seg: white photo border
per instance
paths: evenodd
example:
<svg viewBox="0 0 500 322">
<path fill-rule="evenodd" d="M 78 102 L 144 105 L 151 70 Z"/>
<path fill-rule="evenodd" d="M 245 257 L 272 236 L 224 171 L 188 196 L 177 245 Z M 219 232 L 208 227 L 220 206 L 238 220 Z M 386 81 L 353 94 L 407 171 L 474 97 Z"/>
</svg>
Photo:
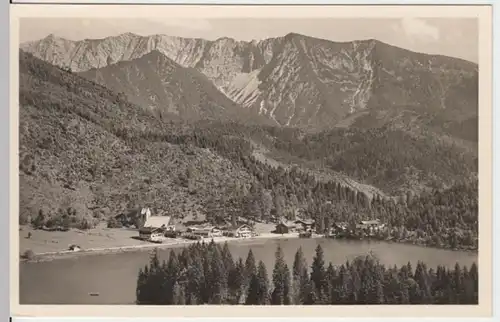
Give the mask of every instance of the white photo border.
<svg viewBox="0 0 500 322">
<path fill-rule="evenodd" d="M 12 114 L 12 103 L 16 101 L 16 97 L 12 97 L 12 93 L 17 91 L 12 87 L 17 87 L 17 83 L 12 81 L 11 75 L 13 67 L 18 65 L 17 59 L 17 55 L 12 55 L 12 34 L 10 28 L 17 28 L 16 22 L 12 19 L 12 11 L 9 17 L 9 8 L 11 11 L 15 7 L 21 7 L 39 4 L 49 5 L 64 4 L 116 4 L 114 5 L 126 4 L 130 5 L 135 4 L 139 5 L 162 4 L 181 4 L 185 5 L 189 4 L 210 5 L 251 5 L 362 5 L 417 5 L 421 6 L 428 5 L 450 6 L 481 5 L 489 5 L 495 7 L 497 1 L 418 1 L 386 1 L 382 3 L 374 1 L 349 1 L 349 3 L 338 1 L 290 1 L 257 1 L 243 0 L 239 1 L 233 0 L 203 1 L 199 0 L 195 1 L 177 0 L 168 1 L 156 0 L 143 1 L 139 2 L 130 0 L 124 0 L 120 1 L 116 0 L 99 1 L 83 0 L 74 1 L 52 0 L 11 0 L 12 5 L 6 1 L 2 1 L 0 9 L 1 14 L 0 19 L 5 26 L 0 33 L 0 41 L 4 44 L 7 49 L 2 52 L 2 59 L 0 65 L 0 71 L 5 75 L 10 75 L 10 78 L 2 77 L 1 81 L 6 83 L 0 86 L 3 95 L 0 95 L 4 100 L 4 108 L 0 108 L 0 120 L 6 124 L 0 128 L 2 132 L 0 135 L 0 146 L 4 155 L 9 155 L 9 158 L 2 158 L 0 162 L 3 173 L 3 178 L 9 178 L 9 180 L 2 180 L 2 192 L 0 202 L 0 206 L 3 207 L 3 213 L 11 214 L 2 216 L 3 223 L 2 228 L 6 230 L 4 234 L 9 240 L 1 244 L 1 253 L 3 258 L 9 258 L 11 262 L 9 267 L 9 262 L 4 260 L 2 269 L 4 272 L 0 286 L 2 293 L 2 301 L 1 312 L 10 313 L 4 318 L 11 317 L 13 321 L 52 321 L 56 320 L 63 321 L 79 321 L 83 322 L 90 321 L 106 320 L 111 322 L 128 320 L 131 321 L 148 321 L 158 320 L 157 318 L 149 317 L 140 318 L 138 314 L 136 318 L 127 318 L 119 312 L 126 308 L 130 308 L 130 306 L 112 306 L 117 312 L 116 316 L 124 316 L 119 318 L 82 317 L 78 312 L 97 309 L 104 306 L 33 306 L 31 310 L 20 312 L 16 312 L 19 306 L 13 306 L 12 302 L 18 302 L 18 295 L 15 291 L 15 299 L 11 299 L 12 293 L 12 287 L 13 283 L 18 283 L 18 279 L 14 282 L 10 281 L 13 277 L 18 278 L 18 273 L 12 272 L 12 260 L 18 260 L 18 252 L 12 249 L 12 243 L 16 244 L 18 239 L 17 235 L 13 235 L 12 226 L 17 226 L 17 210 L 14 209 L 13 205 L 12 196 L 18 195 L 18 191 L 12 188 L 13 182 L 17 182 L 17 142 L 15 142 L 16 149 L 12 149 L 13 144 L 12 139 L 18 129 L 13 126 L 17 126 L 17 113 Z M 493 83 L 490 90 L 492 92 L 485 97 L 481 95 L 481 88 L 480 91 L 480 100 L 486 100 L 482 104 L 491 104 L 495 105 L 497 98 L 496 88 L 498 76 L 500 71 L 498 65 L 493 62 L 487 70 L 481 69 L 480 78 L 483 72 L 493 76 Z M 500 148 L 498 141 L 498 131 L 493 126 L 492 130 L 494 139 L 492 141 L 487 137 L 482 136 L 483 144 L 479 144 L 480 148 L 489 149 L 490 147 L 484 145 L 487 143 L 491 144 L 491 151 L 488 155 L 493 157 L 493 163 L 488 166 L 493 166 L 498 159 L 497 153 Z M 499 15 L 495 8 L 492 10 L 493 17 L 490 22 L 492 31 L 493 43 L 494 48 L 490 58 L 492 60 L 500 54 L 498 49 L 499 45 L 498 35 L 494 31 L 493 23 L 497 21 Z M 498 236 L 492 232 L 491 237 L 491 246 L 490 253 L 494 253 L 491 261 L 496 270 L 491 268 L 488 271 L 492 273 L 498 270 Z M 491 289 L 494 291 L 491 305 L 494 316 L 486 318 L 493 320 L 496 312 L 495 307 L 500 307 L 500 301 L 496 294 L 500 286 L 498 278 L 492 278 Z M 181 318 L 167 317 L 170 321 L 174 320 L 190 322 L 202 319 L 210 322 L 221 321 L 221 318 L 198 318 L 192 317 Z M 266 308 L 272 318 L 263 318 L 268 314 L 259 314 L 261 320 L 291 320 L 291 317 L 281 318 L 274 314 L 274 308 Z M 499 201 L 493 197 L 494 195 L 490 188 L 485 187 L 491 191 L 485 191 L 489 196 L 489 202 L 493 204 L 492 212 L 498 209 Z M 383 312 L 379 311 L 381 306 L 362 307 L 367 311 L 373 316 L 381 316 Z M 491 225 L 489 228 L 494 232 L 500 231 L 499 219 L 492 214 Z M 46 316 L 52 309 L 58 309 L 58 307 L 65 307 L 66 314 L 55 314 L 51 317 Z M 499 176 L 496 171 L 490 172 L 488 169 L 489 174 L 493 179 L 493 187 L 497 187 Z M 490 118 L 490 123 L 497 124 L 495 121 L 500 121 L 494 111 L 490 111 L 488 115 Z M 404 305 L 390 308 L 390 310 L 397 310 L 403 312 L 399 316 L 404 317 L 404 310 L 412 310 Z M 223 319 L 240 320 L 247 320 L 250 318 L 237 318 L 238 314 L 231 314 L 225 316 L 232 316 Z M 447 306 L 447 309 L 451 311 L 460 312 L 462 306 Z M 249 311 L 242 308 L 238 307 L 232 309 L 240 311 L 244 314 L 257 310 L 253 308 Z M 383 316 L 379 318 L 371 317 L 371 321 L 387 321 L 388 317 Z M 158 308 L 144 308 L 156 312 L 155 316 L 160 316 L 162 315 Z M 363 311 L 359 306 L 353 306 L 351 313 Z M 420 311 L 426 311 L 429 307 L 419 306 Z M 405 320 L 420 320 L 423 318 L 405 318 Z M 329 319 L 345 320 L 345 317 L 339 318 L 330 317 Z M 456 317 L 442 320 L 457 321 Z M 66 315 L 74 315 L 74 318 L 64 317 L 59 317 Z M 312 318 L 318 321 L 327 319 L 323 318 Z M 348 319 L 361 320 L 361 317 Z M 317 311 L 325 308 L 315 307 Z M 479 108 L 487 109 L 488 105 Z M 110 316 L 108 308 L 106 316 Z M 300 316 L 309 318 L 307 314 Z M 13 52 L 19 52 L 16 47 Z M 45 317 L 35 317 L 42 314 Z M 483 65 L 480 58 L 480 66 Z M 213 308 L 219 311 L 220 308 Z M 481 129 L 479 138 L 481 139 Z M 488 200 L 483 200 L 483 202 L 488 202 Z M 484 246 L 479 248 L 484 250 Z M 394 319 L 401 320 L 401 318 L 395 318 Z M 11 303 L 6 305 L 3 303 Z M 48 308 L 47 312 L 44 308 Z M 480 159 L 480 166 L 482 162 Z M 481 271 L 481 265 L 479 265 Z"/>
</svg>

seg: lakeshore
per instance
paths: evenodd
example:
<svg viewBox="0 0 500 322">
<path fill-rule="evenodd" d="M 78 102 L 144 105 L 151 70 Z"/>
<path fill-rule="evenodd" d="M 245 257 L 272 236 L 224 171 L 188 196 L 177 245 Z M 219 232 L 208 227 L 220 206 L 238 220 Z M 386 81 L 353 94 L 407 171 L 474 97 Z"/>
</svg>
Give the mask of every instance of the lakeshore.
<svg viewBox="0 0 500 322">
<path fill-rule="evenodd" d="M 261 240 L 282 239 L 292 239 L 299 238 L 299 233 L 277 234 L 269 233 L 257 236 L 244 238 L 224 237 L 220 237 L 206 238 L 202 240 L 191 240 L 180 238 L 170 238 L 159 244 L 148 242 L 144 244 L 124 246 L 97 248 L 82 249 L 77 251 L 66 250 L 51 252 L 35 253 L 33 259 L 25 259 L 21 258 L 21 261 L 37 262 L 88 255 L 102 255 L 118 253 L 133 252 L 146 251 L 154 249 L 162 249 L 175 248 L 201 242 L 210 243 L 208 242 L 221 243 L 242 243 Z M 310 238 L 323 238 L 319 234 Z"/>
<path fill-rule="evenodd" d="M 103 224 L 87 231 L 77 230 L 65 231 L 67 232 L 35 230 L 28 226 L 20 227 L 20 244 L 19 250 L 21 255 L 28 251 L 33 251 L 33 258 L 28 259 L 20 258 L 21 261 L 35 262 L 89 255 L 101 255 L 117 253 L 146 251 L 154 249 L 165 249 L 185 246 L 202 241 L 206 242 L 225 243 L 223 242 L 234 243 L 249 242 L 270 239 L 282 239 L 299 238 L 299 233 L 293 232 L 294 233 L 278 234 L 269 232 L 269 225 L 263 224 L 258 224 L 256 228 L 257 236 L 243 238 L 229 237 L 211 237 L 200 240 L 191 240 L 183 238 L 165 238 L 162 243 L 154 243 L 136 238 L 138 234 L 136 229 L 120 228 L 106 228 Z M 69 245 L 74 245 L 81 247 L 78 251 L 68 250 Z M 323 237 L 320 235 L 313 235 L 312 238 Z M 25 237 L 31 232 L 31 238 Z"/>
<path fill-rule="evenodd" d="M 20 255 L 30 249 L 33 253 L 33 257 L 28 259 L 20 257 L 20 262 L 40 262 L 66 258 L 74 258 L 82 256 L 99 255 L 149 251 L 155 249 L 165 249 L 181 247 L 200 242 L 200 240 L 191 240 L 183 238 L 165 238 L 161 244 L 137 239 L 137 230 L 120 228 L 106 228 L 102 225 L 88 231 L 72 230 L 65 232 L 59 232 L 35 230 L 29 227 L 20 227 Z M 277 239 L 299 239 L 299 233 L 295 232 L 282 234 L 263 232 L 270 227 L 264 227 L 257 227 L 260 232 L 257 236 L 243 238 L 229 237 L 212 237 L 203 239 L 202 242 L 229 243 L 243 243 L 247 244 L 253 241 L 261 241 Z M 383 242 L 389 244 L 404 244 L 426 248 L 439 249 L 451 251 L 477 253 L 477 249 L 450 249 L 446 247 L 430 246 L 410 240 L 384 241 L 374 239 L 373 242 Z M 79 245 L 81 249 L 77 251 L 69 250 L 66 245 L 74 244 Z M 327 238 L 321 235 L 313 234 L 311 238 Z M 32 233 L 32 238 L 23 237 L 30 232 Z"/>
<path fill-rule="evenodd" d="M 168 259 L 171 250 L 178 254 L 183 250 L 182 246 L 194 241 L 187 241 L 187 243 L 171 244 L 127 249 L 120 252 L 116 251 L 94 256 L 80 256 L 86 252 L 77 252 L 52 260 L 48 257 L 38 262 L 20 262 L 20 303 L 25 304 L 134 304 L 138 271 L 151 260 L 148 250 L 159 248 L 158 254 L 161 261 Z M 332 239 L 328 238 L 300 238 L 277 235 L 273 238 L 262 236 L 252 238 L 228 239 L 228 246 L 234 259 L 241 258 L 245 260 L 250 249 L 254 253 L 255 259 L 263 261 L 271 274 L 275 259 L 275 252 L 278 244 L 282 247 L 287 264 L 291 267 L 296 250 L 301 247 L 306 258 L 308 267 L 311 263 L 318 244 L 324 249 L 325 261 L 338 265 L 360 256 L 374 254 L 386 267 L 400 266 L 411 262 L 414 268 L 420 260 L 433 267 L 441 264 L 452 269 L 457 262 L 462 266 L 477 262 L 477 254 L 471 252 L 455 251 L 398 243 L 390 243 L 382 241 Z M 96 292 L 100 296 L 89 296 Z M 94 251 L 86 254 L 96 254 Z M 222 242 L 223 238 L 216 241 Z"/>
</svg>

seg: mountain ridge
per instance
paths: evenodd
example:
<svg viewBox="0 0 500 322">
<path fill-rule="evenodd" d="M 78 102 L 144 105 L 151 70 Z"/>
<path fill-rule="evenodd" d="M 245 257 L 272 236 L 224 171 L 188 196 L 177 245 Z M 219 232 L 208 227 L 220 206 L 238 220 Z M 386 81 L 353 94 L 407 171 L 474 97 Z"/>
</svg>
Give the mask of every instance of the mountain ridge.
<svg viewBox="0 0 500 322">
<path fill-rule="evenodd" d="M 257 121 L 257 117 L 250 115 L 238 105 L 228 98 L 213 85 L 204 75 L 194 68 L 184 68 L 157 50 L 152 51 L 136 59 L 128 61 L 119 61 L 102 68 L 94 68 L 77 74 L 111 89 L 119 93 L 125 93 L 131 102 L 150 109 L 156 113 L 162 118 L 168 118 L 174 115 L 186 120 L 212 119 L 250 121 L 254 118 L 257 123 L 266 123 L 264 118 Z"/>
<path fill-rule="evenodd" d="M 191 37 L 171 36 L 167 34 L 157 33 L 159 34 L 153 34 L 141 35 L 137 33 L 129 32 L 125 32 L 118 35 L 101 37 L 102 38 L 87 38 L 76 40 L 61 37 L 54 33 L 50 33 L 46 37 L 34 40 L 31 40 L 20 42 L 20 48 L 24 50 L 32 44 L 47 38 L 56 38 L 72 42 L 95 41 L 110 39 L 122 36 L 147 38 L 154 37 L 166 37 L 184 39 L 202 40 L 209 42 L 214 42 L 222 40 L 233 40 L 236 42 L 254 44 L 262 43 L 277 39 L 294 36 L 299 36 L 312 38 L 341 44 L 344 43 L 360 42 L 367 41 L 378 42 L 385 45 L 395 47 L 399 49 L 414 53 L 447 58 L 458 60 L 478 66 L 478 63 L 462 58 L 453 56 L 438 54 L 434 54 L 412 50 L 387 43 L 374 38 L 358 39 L 347 41 L 336 41 L 318 37 L 311 36 L 295 32 L 290 32 L 282 36 L 264 38 L 259 40 L 255 39 L 249 40 L 239 40 L 226 36 L 222 36 L 212 40 L 200 37 Z"/>
<path fill-rule="evenodd" d="M 130 33 L 99 39 L 73 42 L 51 35 L 41 40 L 23 44 L 21 48 L 50 63 L 62 67 L 68 67 L 75 72 L 86 71 L 92 68 L 104 68 L 119 61 L 134 61 L 155 49 L 183 67 L 196 69 L 208 78 L 225 96 L 255 114 L 266 117 L 276 125 L 318 129 L 331 128 L 351 115 L 367 110 L 379 109 L 384 110 L 388 106 L 425 105 L 424 110 L 461 106 L 477 107 L 477 90 L 467 89 L 471 96 L 459 98 L 466 103 L 450 101 L 445 92 L 451 87 L 477 77 L 478 69 L 474 63 L 445 56 L 422 54 L 399 48 L 373 39 L 349 42 L 335 42 L 294 33 L 279 37 L 247 42 L 225 37 L 212 41 L 168 36 L 164 35 L 141 36 Z"/>
</svg>

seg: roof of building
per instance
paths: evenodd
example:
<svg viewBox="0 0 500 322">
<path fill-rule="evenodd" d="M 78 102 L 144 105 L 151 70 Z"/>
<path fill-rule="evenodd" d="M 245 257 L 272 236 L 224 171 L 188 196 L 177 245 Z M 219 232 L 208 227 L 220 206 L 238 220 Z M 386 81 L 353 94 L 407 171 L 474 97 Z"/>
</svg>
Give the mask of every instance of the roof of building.
<svg viewBox="0 0 500 322">
<path fill-rule="evenodd" d="M 283 225 L 289 227 L 295 227 L 296 224 L 292 221 L 285 221 L 283 220 L 279 222 L 278 225 Z"/>
<path fill-rule="evenodd" d="M 367 225 L 374 224 L 380 224 L 380 220 L 376 219 L 377 220 L 373 220 L 361 221 L 361 224 Z"/>
<path fill-rule="evenodd" d="M 251 229 L 251 227 L 247 224 L 242 224 L 244 225 L 240 225 L 234 228 L 234 230 L 239 230 L 243 228 L 247 228 Z"/>
<path fill-rule="evenodd" d="M 150 227 L 159 228 L 163 226 L 169 226 L 171 218 L 170 216 L 150 216 L 144 225 L 144 227 Z"/>
<path fill-rule="evenodd" d="M 204 224 L 202 225 L 193 225 L 188 227 L 189 229 L 194 230 L 209 230 L 215 228 L 215 226 L 211 225 Z"/>
<path fill-rule="evenodd" d="M 310 220 L 297 220 L 293 223 L 298 223 L 306 225 L 313 225 L 314 223 L 314 221 L 309 219 Z"/>
<path fill-rule="evenodd" d="M 153 233 L 157 231 L 162 231 L 162 229 L 157 227 L 143 227 L 139 229 L 139 232 L 143 234 L 148 234 Z"/>
</svg>

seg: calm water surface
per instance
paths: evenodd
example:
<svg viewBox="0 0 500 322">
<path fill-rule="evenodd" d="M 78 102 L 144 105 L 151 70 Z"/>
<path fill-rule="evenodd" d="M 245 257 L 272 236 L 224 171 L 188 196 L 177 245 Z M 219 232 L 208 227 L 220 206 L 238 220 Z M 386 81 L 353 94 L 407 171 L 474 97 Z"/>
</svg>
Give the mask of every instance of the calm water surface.
<svg viewBox="0 0 500 322">
<path fill-rule="evenodd" d="M 135 289 L 139 269 L 147 264 L 149 259 L 149 251 L 116 254 L 94 255 L 54 260 L 49 262 L 33 263 L 20 263 L 20 304 L 133 304 L 135 300 Z M 274 254 L 278 243 L 282 246 L 287 262 L 292 265 L 297 248 L 301 246 L 310 266 L 317 245 L 321 244 L 324 250 L 326 263 L 341 264 L 360 255 L 367 255 L 370 251 L 376 254 L 383 264 L 400 266 L 409 262 L 416 264 L 418 260 L 424 261 L 430 268 L 439 265 L 454 266 L 456 262 L 468 266 L 477 261 L 477 253 L 445 250 L 401 244 L 380 242 L 343 241 L 330 239 L 274 239 L 269 240 L 255 240 L 229 244 L 230 248 L 235 260 L 239 257 L 245 258 L 251 248 L 257 260 L 262 260 L 270 271 L 274 265 Z M 167 259 L 170 249 L 160 251 L 161 259 Z M 99 292 L 99 296 L 90 296 L 89 293 Z"/>
</svg>

